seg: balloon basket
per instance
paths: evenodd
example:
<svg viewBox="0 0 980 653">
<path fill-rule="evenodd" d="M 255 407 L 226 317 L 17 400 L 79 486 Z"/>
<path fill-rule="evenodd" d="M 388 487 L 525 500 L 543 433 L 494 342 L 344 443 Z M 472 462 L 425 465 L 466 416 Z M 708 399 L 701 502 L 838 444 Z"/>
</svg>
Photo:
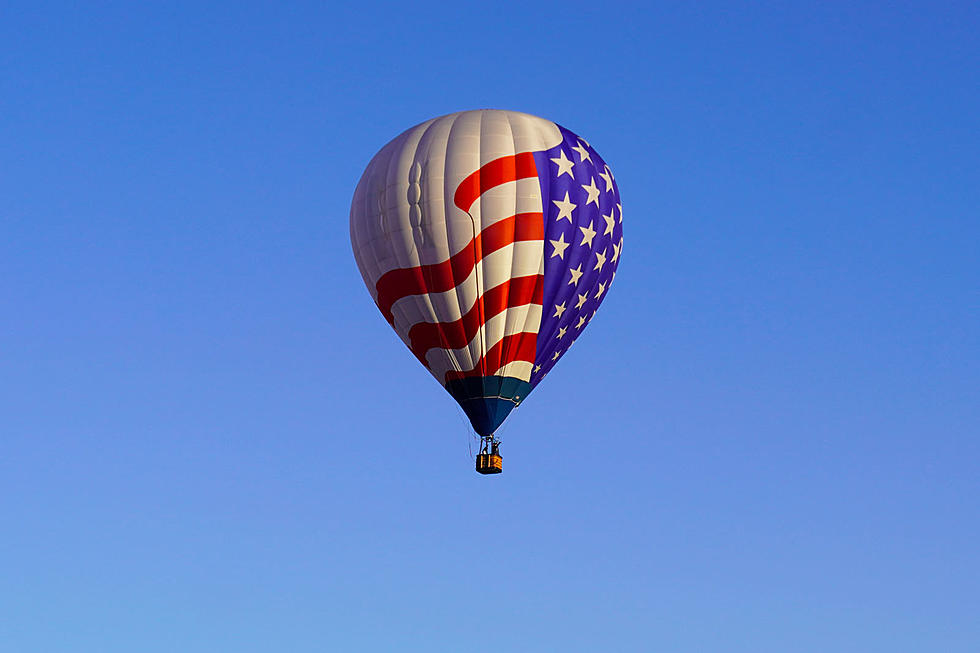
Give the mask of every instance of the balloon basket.
<svg viewBox="0 0 980 653">
<path fill-rule="evenodd" d="M 476 458 L 476 471 L 482 474 L 497 474 L 502 472 L 502 457 L 498 455 L 480 454 Z"/>
<path fill-rule="evenodd" d="M 500 442 L 496 440 L 491 436 L 482 436 L 482 444 L 480 453 L 476 457 L 476 462 L 475 467 L 477 472 L 484 475 L 491 474 L 498 474 L 502 472 L 502 457 L 499 452 L 499 446 Z"/>
</svg>

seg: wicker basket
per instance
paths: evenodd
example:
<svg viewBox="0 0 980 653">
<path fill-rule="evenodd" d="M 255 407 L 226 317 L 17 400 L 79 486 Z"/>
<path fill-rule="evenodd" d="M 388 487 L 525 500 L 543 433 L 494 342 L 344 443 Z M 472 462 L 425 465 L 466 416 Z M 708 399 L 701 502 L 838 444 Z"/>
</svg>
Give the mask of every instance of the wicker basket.
<svg viewBox="0 0 980 653">
<path fill-rule="evenodd" d="M 502 472 L 502 458 L 500 455 L 488 454 L 478 454 L 476 458 L 476 471 L 482 474 L 496 474 Z"/>
</svg>

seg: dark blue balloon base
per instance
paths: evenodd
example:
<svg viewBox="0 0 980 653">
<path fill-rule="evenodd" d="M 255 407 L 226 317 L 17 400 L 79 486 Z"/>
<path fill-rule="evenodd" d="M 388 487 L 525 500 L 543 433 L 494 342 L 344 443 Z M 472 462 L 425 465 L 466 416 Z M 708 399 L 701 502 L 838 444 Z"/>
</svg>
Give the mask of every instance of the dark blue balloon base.
<svg viewBox="0 0 980 653">
<path fill-rule="evenodd" d="M 473 377 L 451 381 L 446 386 L 447 390 L 461 406 L 468 417 L 476 433 L 482 436 L 490 436 L 503 422 L 509 414 L 527 395 L 532 388 L 528 382 L 512 377 L 488 376 L 486 377 Z"/>
</svg>

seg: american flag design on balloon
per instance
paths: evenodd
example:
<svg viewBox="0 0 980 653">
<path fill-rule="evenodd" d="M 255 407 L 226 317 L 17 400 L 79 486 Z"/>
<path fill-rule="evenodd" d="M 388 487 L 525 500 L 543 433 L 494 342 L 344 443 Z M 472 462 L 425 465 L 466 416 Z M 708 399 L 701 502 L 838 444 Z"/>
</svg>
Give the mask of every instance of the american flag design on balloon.
<svg viewBox="0 0 980 653">
<path fill-rule="evenodd" d="M 388 143 L 370 162 L 355 191 L 350 219 L 352 245 L 361 274 L 379 309 L 410 350 L 462 407 L 479 435 L 491 435 L 509 414 L 554 367 L 590 323 L 608 293 L 622 254 L 622 205 L 613 172 L 587 140 L 545 119 L 513 111 L 481 110 L 451 114 L 419 124 Z"/>
</svg>

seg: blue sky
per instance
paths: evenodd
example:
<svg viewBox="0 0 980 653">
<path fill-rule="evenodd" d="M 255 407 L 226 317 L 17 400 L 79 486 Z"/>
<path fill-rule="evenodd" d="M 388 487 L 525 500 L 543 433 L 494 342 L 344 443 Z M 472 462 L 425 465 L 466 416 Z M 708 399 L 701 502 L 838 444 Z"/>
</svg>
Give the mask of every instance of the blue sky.
<svg viewBox="0 0 980 653">
<path fill-rule="evenodd" d="M 976 3 L 579 3 L 547 4 L 155 3 L 6 3 L 0 16 L 0 648 L 14 652 L 412 651 L 976 651 L 980 643 L 980 401 L 980 45 Z M 623 198 L 626 247 L 617 280 L 585 337 L 503 427 L 505 474 L 487 479 L 473 472 L 466 418 L 390 331 L 361 284 L 348 243 L 348 205 L 360 173 L 374 152 L 398 132 L 434 115 L 486 106 L 546 116 L 587 138 L 614 168 Z"/>
</svg>

